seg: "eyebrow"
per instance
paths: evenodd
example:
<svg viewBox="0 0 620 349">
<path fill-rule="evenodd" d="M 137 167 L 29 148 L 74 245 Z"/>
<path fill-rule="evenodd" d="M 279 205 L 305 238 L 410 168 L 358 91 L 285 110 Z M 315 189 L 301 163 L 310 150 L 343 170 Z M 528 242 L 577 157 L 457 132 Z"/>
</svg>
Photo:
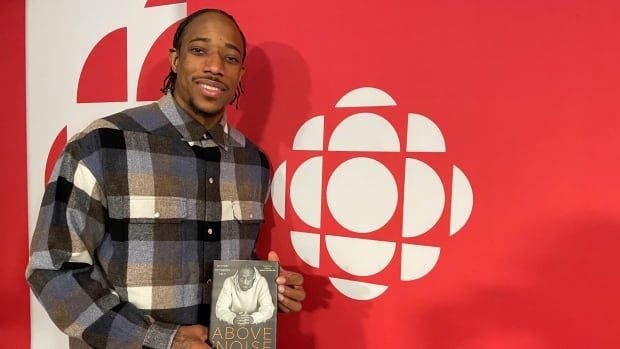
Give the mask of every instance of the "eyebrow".
<svg viewBox="0 0 620 349">
<path fill-rule="evenodd" d="M 187 43 L 190 43 L 198 41 L 208 43 L 212 42 L 212 39 L 211 39 L 207 37 L 197 37 L 192 39 Z M 240 49 L 235 45 L 231 43 L 226 42 L 225 45 L 225 47 L 232 49 L 236 51 L 241 55 L 242 54 Z"/>
</svg>

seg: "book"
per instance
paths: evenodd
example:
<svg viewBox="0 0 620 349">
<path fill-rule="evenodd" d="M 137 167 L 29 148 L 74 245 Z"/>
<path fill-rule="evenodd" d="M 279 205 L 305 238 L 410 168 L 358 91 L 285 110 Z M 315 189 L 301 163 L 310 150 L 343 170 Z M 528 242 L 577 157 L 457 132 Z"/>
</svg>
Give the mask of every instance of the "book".
<svg viewBox="0 0 620 349">
<path fill-rule="evenodd" d="M 209 332 L 209 341 L 213 349 L 276 349 L 277 309 L 277 285 L 275 281 L 279 273 L 279 266 L 278 262 L 247 260 L 219 261 L 214 261 Z"/>
</svg>

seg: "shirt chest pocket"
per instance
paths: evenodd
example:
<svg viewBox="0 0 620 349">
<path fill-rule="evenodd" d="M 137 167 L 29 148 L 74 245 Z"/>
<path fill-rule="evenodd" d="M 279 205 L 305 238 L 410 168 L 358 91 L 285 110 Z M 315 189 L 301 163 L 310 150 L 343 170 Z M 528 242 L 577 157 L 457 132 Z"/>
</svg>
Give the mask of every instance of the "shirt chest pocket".
<svg viewBox="0 0 620 349">
<path fill-rule="evenodd" d="M 171 285 L 183 278 L 184 272 L 183 256 L 187 247 L 186 235 L 183 222 L 187 219 L 187 200 L 182 198 L 168 197 L 153 197 L 141 196 L 126 198 L 109 206 L 110 223 L 109 228 L 114 246 L 113 253 L 108 270 L 110 278 L 114 279 L 116 283 L 127 287 L 157 284 L 162 285 Z"/>
<path fill-rule="evenodd" d="M 260 226 L 264 219 L 263 206 L 262 202 L 248 201 L 222 201 L 222 211 L 224 220 L 221 223 L 221 259 L 251 259 Z"/>
<path fill-rule="evenodd" d="M 235 221 L 240 224 L 251 224 L 262 223 L 264 220 L 263 205 L 261 202 L 251 201 L 222 201 L 222 213 L 223 221 Z"/>
<path fill-rule="evenodd" d="M 179 223 L 187 218 L 187 200 L 183 198 L 165 197 L 134 197 L 129 199 L 128 206 L 128 214 L 130 223 L 150 223 L 154 224 Z"/>
</svg>

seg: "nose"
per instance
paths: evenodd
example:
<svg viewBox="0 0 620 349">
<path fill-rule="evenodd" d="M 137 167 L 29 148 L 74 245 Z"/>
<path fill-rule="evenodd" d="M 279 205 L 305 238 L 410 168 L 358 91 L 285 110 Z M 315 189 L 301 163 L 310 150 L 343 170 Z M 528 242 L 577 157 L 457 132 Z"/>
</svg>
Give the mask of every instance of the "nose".
<svg viewBox="0 0 620 349">
<path fill-rule="evenodd" d="M 209 72 L 215 75 L 222 75 L 224 67 L 224 63 L 222 57 L 216 52 L 214 52 L 208 55 L 205 63 L 204 70 L 205 72 Z"/>
</svg>

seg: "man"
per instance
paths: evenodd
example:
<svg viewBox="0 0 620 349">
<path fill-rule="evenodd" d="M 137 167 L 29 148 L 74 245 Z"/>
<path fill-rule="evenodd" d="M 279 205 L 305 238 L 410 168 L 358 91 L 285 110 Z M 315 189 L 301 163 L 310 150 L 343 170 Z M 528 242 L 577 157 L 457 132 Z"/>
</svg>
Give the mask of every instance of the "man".
<svg viewBox="0 0 620 349">
<path fill-rule="evenodd" d="M 241 325 L 255 324 L 264 322 L 268 320 L 272 317 L 275 308 L 273 304 L 267 281 L 253 266 L 246 264 L 238 268 L 237 272 L 233 275 L 226 278 L 223 284 L 215 306 L 216 317 L 221 320 L 230 324 Z"/>
<path fill-rule="evenodd" d="M 227 123 L 224 107 L 239 97 L 238 89 L 246 53 L 246 42 L 240 28 L 231 16 L 221 11 L 208 9 L 190 15 L 179 24 L 169 56 L 171 72 L 165 82 L 170 91 L 156 103 L 124 111 L 96 121 L 69 142 L 56 165 L 46 190 L 32 241 L 27 277 L 33 291 L 57 326 L 70 336 L 70 348 L 210 348 L 207 343 L 212 264 L 213 259 L 248 259 L 253 256 L 254 244 L 263 215 L 263 204 L 268 194 L 269 167 L 265 154 Z M 278 279 L 278 308 L 284 312 L 300 310 L 305 294 L 302 275 L 281 270 Z M 272 250 L 267 259 L 278 260 L 277 255 Z"/>
</svg>

